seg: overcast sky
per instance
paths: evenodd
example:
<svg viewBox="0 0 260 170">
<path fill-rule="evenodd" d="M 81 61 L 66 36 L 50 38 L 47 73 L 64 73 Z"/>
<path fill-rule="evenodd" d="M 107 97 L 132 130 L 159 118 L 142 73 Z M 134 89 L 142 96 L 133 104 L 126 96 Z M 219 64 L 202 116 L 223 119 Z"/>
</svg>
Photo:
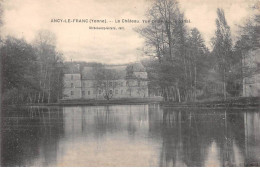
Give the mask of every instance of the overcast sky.
<svg viewBox="0 0 260 170">
<path fill-rule="evenodd" d="M 31 42 L 39 29 L 47 29 L 55 33 L 57 37 L 57 48 L 63 53 L 66 60 L 81 61 L 93 61 L 112 64 L 132 62 L 140 59 L 144 57 L 140 51 L 145 41 L 132 29 L 142 24 L 115 24 L 114 19 L 145 19 L 145 13 L 150 5 L 150 0 L 4 0 L 4 11 L 3 18 L 4 24 L 1 32 L 4 36 L 9 35 L 21 38 L 22 37 Z M 216 10 L 219 6 L 224 9 L 228 23 L 234 36 L 237 30 L 235 25 L 243 23 L 241 22 L 250 15 L 249 7 L 259 0 L 179 0 L 180 6 L 185 13 L 185 17 L 192 22 L 187 25 L 191 28 L 196 26 L 202 34 L 208 46 L 211 38 L 214 34 L 215 28 Z M 91 26 L 123 26 L 126 30 L 89 30 L 90 24 L 82 23 L 51 23 L 51 19 L 75 19 L 106 19 L 114 22 L 105 24 L 91 24 Z"/>
</svg>

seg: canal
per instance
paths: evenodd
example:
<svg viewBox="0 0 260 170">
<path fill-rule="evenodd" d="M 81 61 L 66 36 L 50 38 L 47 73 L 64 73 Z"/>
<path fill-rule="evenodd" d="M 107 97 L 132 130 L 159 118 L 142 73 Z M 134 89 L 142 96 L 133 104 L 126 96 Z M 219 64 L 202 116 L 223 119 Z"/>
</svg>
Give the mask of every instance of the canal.
<svg viewBox="0 0 260 170">
<path fill-rule="evenodd" d="M 1 166 L 260 166 L 260 117 L 259 110 L 248 110 L 230 109 L 226 110 L 190 109 L 180 110 L 172 108 L 163 108 L 156 104 L 148 105 L 125 105 L 101 106 L 57 107 L 30 107 L 10 108 L 5 110 L 2 119 L 2 124 L 1 133 L 2 138 L 1 155 Z"/>
</svg>

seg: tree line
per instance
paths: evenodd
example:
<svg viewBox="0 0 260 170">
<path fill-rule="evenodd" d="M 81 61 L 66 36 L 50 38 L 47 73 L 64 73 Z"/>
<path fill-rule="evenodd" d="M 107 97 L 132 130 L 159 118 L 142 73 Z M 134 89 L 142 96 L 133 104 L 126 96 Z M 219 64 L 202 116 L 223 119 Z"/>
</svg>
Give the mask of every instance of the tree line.
<svg viewBox="0 0 260 170">
<path fill-rule="evenodd" d="M 178 102 L 193 101 L 208 98 L 220 98 L 225 99 L 231 96 L 241 96 L 243 74 L 242 67 L 242 54 L 253 48 L 259 48 L 259 14 L 249 19 L 245 26 L 241 26 L 242 33 L 241 33 L 238 41 L 233 45 L 230 28 L 226 19 L 224 9 L 217 9 L 216 28 L 215 35 L 211 40 L 212 50 L 206 47 L 205 42 L 201 34 L 197 28 L 188 28 L 186 23 L 177 21 L 185 21 L 185 14 L 179 9 L 179 4 L 177 0 L 155 0 L 150 8 L 147 12 L 147 16 L 148 20 L 157 20 L 163 22 L 151 22 L 136 30 L 145 40 L 145 45 L 143 50 L 146 55 L 151 56 L 151 59 L 142 61 L 147 68 L 149 80 L 149 89 L 160 89 L 161 93 L 165 101 L 174 101 Z"/>
<path fill-rule="evenodd" d="M 56 39 L 55 35 L 51 32 L 47 30 L 42 30 L 38 32 L 35 38 L 31 44 L 27 42 L 23 39 L 15 38 L 10 36 L 3 38 L 0 47 L 1 67 L 2 75 L 1 79 L 2 85 L 2 102 L 5 104 L 39 103 L 47 103 L 56 102 L 62 98 L 63 80 L 63 58 L 62 54 L 57 51 L 56 46 Z"/>
</svg>

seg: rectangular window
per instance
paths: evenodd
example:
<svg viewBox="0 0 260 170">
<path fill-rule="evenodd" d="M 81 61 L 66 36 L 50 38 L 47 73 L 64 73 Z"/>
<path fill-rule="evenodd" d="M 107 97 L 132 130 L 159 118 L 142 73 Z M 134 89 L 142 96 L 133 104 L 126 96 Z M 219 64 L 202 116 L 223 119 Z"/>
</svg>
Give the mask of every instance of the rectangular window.
<svg viewBox="0 0 260 170">
<path fill-rule="evenodd" d="M 101 94 L 101 90 L 99 90 L 99 94 Z"/>
<path fill-rule="evenodd" d="M 118 94 L 118 90 L 116 88 L 115 93 L 116 94 Z"/>
<path fill-rule="evenodd" d="M 110 94 L 113 94 L 113 92 L 114 91 L 110 90 Z"/>
<path fill-rule="evenodd" d="M 83 83 L 83 87 L 86 87 L 86 85 L 84 81 Z"/>
<path fill-rule="evenodd" d="M 71 91 L 71 95 L 74 95 L 74 93 L 75 92 Z"/>
<path fill-rule="evenodd" d="M 123 94 L 123 90 L 121 90 L 121 94 Z"/>
<path fill-rule="evenodd" d="M 71 75 L 71 80 L 73 80 L 73 75 Z"/>
<path fill-rule="evenodd" d="M 109 86 L 112 87 L 112 82 L 109 82 Z"/>
<path fill-rule="evenodd" d="M 82 91 L 82 96 L 85 96 L 85 91 Z"/>
<path fill-rule="evenodd" d="M 90 91 L 88 91 L 88 95 L 90 95 Z"/>
<path fill-rule="evenodd" d="M 73 87 L 73 83 L 71 83 L 71 89 Z"/>
</svg>

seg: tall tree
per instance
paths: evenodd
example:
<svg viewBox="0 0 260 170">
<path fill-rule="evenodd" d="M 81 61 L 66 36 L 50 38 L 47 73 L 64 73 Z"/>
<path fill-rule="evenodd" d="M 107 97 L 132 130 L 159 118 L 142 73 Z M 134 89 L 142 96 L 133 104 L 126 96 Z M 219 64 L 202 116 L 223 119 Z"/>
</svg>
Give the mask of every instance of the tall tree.
<svg viewBox="0 0 260 170">
<path fill-rule="evenodd" d="M 240 29 L 239 34 L 238 40 L 235 44 L 234 53 L 236 57 L 234 61 L 232 62 L 235 64 L 236 68 L 237 69 L 232 72 L 234 75 L 235 79 L 240 80 L 240 85 L 238 86 L 240 91 L 240 95 L 242 94 L 242 90 L 243 80 L 247 77 L 249 77 L 256 73 L 258 69 L 256 63 L 254 67 L 250 64 L 245 63 L 245 61 L 249 59 L 246 57 L 250 57 L 250 55 L 247 55 L 249 51 L 253 51 L 259 49 L 260 47 L 260 22 L 259 7 L 259 3 L 254 6 L 257 7 L 258 5 L 258 8 L 251 8 L 251 10 L 256 12 L 255 14 L 249 17 L 246 21 L 244 25 L 239 26 Z"/>
<path fill-rule="evenodd" d="M 223 94 L 225 101 L 227 97 L 227 92 L 226 88 L 227 82 L 227 74 L 230 70 L 232 62 L 232 44 L 230 28 L 227 23 L 225 16 L 224 10 L 219 8 L 217 9 L 217 13 L 216 26 L 217 28 L 215 32 L 215 36 L 212 40 L 213 46 L 213 53 L 216 57 L 217 59 L 218 71 L 220 72 L 222 80 L 223 86 Z"/>
<path fill-rule="evenodd" d="M 191 31 L 191 34 L 189 38 L 188 45 L 188 58 L 190 70 L 191 89 L 193 89 L 193 96 L 195 101 L 197 97 L 197 89 L 202 89 L 203 85 L 205 84 L 204 79 L 205 75 L 208 73 L 209 65 L 209 50 L 206 48 L 205 43 L 200 32 L 199 32 L 197 28 L 193 28 Z"/>
<path fill-rule="evenodd" d="M 143 28 L 136 30 L 146 39 L 146 45 L 145 52 L 147 55 L 155 57 L 159 65 L 155 64 L 153 69 L 156 69 L 156 71 L 151 71 L 158 74 L 160 76 L 156 76 L 160 81 L 152 81 L 157 82 L 160 87 L 163 94 L 162 94 L 165 100 L 174 100 L 179 102 L 184 101 L 191 100 L 194 92 L 192 89 L 192 74 L 194 71 L 191 67 L 191 57 L 189 56 L 188 33 L 186 26 L 184 14 L 180 11 L 178 3 L 176 0 L 155 0 L 152 6 L 148 12 L 147 17 L 150 22 Z"/>
<path fill-rule="evenodd" d="M 38 65 L 36 61 L 37 57 L 33 48 L 30 44 L 26 43 L 24 39 L 16 39 L 8 36 L 4 43 L 1 47 L 0 54 L 2 60 L 2 64 L 1 66 L 3 75 L 1 77 L 3 85 L 2 83 L 3 92 L 8 102 L 25 102 L 27 97 L 32 98 L 31 94 L 35 91 L 39 91 L 38 79 L 37 74 L 37 69 Z"/>
<path fill-rule="evenodd" d="M 61 97 L 62 92 L 62 88 L 58 88 L 63 86 L 62 85 L 62 68 L 63 58 L 61 53 L 57 52 L 56 47 L 56 35 L 51 32 L 47 30 L 40 30 L 36 36 L 36 37 L 34 41 L 34 46 L 36 51 L 38 64 L 39 64 L 39 76 L 40 80 L 39 81 L 42 92 L 38 94 L 38 102 L 47 102 L 49 103 L 55 101 Z"/>
</svg>

